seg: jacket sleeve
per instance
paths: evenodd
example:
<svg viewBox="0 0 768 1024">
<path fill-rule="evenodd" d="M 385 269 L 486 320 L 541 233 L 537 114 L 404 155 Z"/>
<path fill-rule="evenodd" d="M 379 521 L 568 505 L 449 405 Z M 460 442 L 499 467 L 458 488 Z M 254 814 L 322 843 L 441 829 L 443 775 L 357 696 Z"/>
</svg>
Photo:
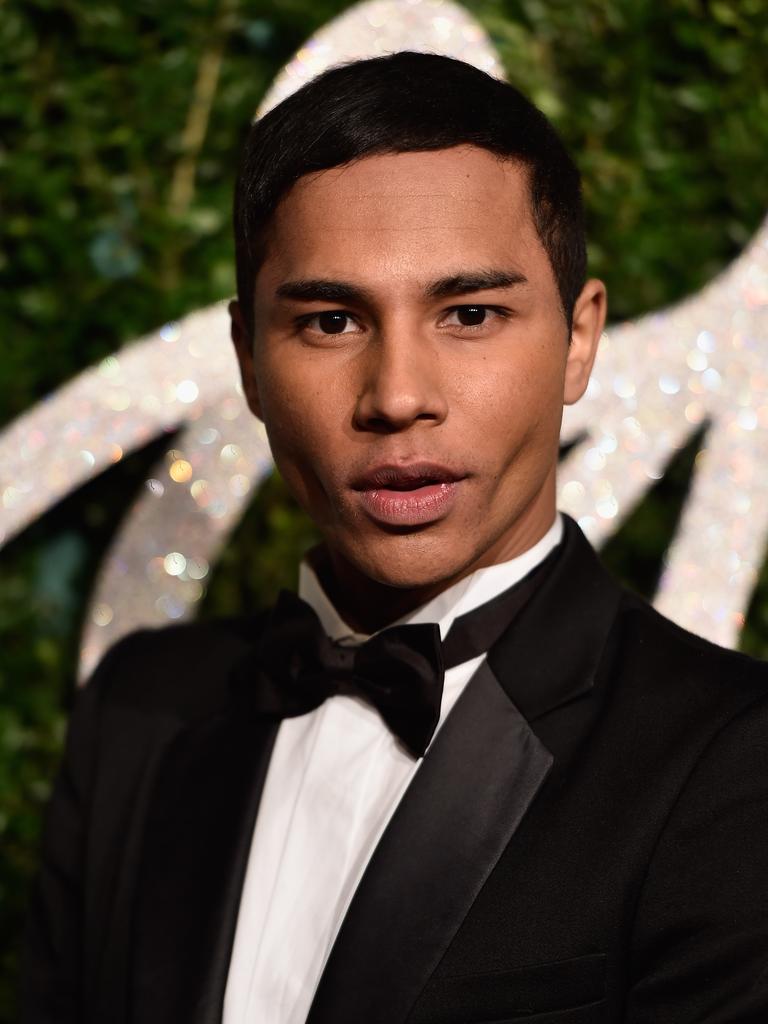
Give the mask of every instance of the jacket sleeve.
<svg viewBox="0 0 768 1024">
<path fill-rule="evenodd" d="M 632 966 L 626 1024 L 764 1024 L 768 1019 L 768 699 L 761 697 L 725 725 L 709 744 L 684 787 L 660 837 L 640 896 L 633 939 Z"/>
<path fill-rule="evenodd" d="M 21 1022 L 30 1024 L 83 1024 L 83 931 L 85 855 L 91 798 L 96 765 L 100 703 L 121 643 L 108 653 L 85 688 L 78 691 L 69 724 L 64 754 L 44 819 L 39 871 L 29 904 L 21 970 Z"/>
</svg>

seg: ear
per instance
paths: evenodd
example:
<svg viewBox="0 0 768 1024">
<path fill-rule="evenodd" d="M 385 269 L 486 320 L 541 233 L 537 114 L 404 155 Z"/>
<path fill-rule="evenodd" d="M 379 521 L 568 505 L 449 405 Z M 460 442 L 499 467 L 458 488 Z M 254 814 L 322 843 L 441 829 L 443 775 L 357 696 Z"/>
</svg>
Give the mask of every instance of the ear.
<svg viewBox="0 0 768 1024">
<path fill-rule="evenodd" d="M 231 336 L 238 361 L 243 389 L 249 409 L 260 419 L 262 418 L 254 365 L 253 352 L 253 341 L 245 321 L 240 303 L 236 300 L 232 300 L 228 307 L 231 323 Z"/>
<path fill-rule="evenodd" d="M 563 404 L 572 405 L 580 399 L 586 389 L 605 323 L 607 310 L 607 298 L 605 286 L 601 280 L 590 279 L 585 284 L 574 306 L 573 322 L 565 372 Z"/>
</svg>

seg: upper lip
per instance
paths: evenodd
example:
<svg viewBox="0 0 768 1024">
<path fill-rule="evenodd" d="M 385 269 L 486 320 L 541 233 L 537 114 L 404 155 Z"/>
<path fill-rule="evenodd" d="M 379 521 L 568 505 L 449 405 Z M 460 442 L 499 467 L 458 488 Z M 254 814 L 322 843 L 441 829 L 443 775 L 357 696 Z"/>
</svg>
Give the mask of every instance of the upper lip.
<svg viewBox="0 0 768 1024">
<path fill-rule="evenodd" d="M 413 462 L 406 464 L 382 464 L 371 469 L 353 479 L 351 485 L 356 490 L 368 490 L 380 488 L 407 489 L 430 484 L 454 482 L 464 478 L 466 474 L 441 464 L 426 462 Z"/>
</svg>

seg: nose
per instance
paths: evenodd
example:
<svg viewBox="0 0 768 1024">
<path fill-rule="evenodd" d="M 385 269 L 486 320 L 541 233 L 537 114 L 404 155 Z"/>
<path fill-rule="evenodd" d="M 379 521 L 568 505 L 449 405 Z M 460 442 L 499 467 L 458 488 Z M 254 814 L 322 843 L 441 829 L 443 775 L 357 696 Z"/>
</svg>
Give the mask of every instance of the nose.
<svg viewBox="0 0 768 1024">
<path fill-rule="evenodd" d="M 437 425 L 445 420 L 448 409 L 440 365 L 439 350 L 432 342 L 415 331 L 403 327 L 382 332 L 366 349 L 362 386 L 355 409 L 355 427 L 360 430 L 389 433 L 405 430 L 418 422 Z"/>
</svg>

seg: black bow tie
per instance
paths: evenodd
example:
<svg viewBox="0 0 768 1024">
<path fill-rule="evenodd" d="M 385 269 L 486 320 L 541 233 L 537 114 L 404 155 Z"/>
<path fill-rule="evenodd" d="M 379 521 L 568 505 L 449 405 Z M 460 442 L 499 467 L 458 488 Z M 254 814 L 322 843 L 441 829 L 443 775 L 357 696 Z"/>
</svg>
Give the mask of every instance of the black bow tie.
<svg viewBox="0 0 768 1024">
<path fill-rule="evenodd" d="M 236 669 L 236 679 L 251 707 L 258 712 L 287 718 L 302 715 L 321 705 L 327 697 L 340 694 L 358 696 L 376 708 L 384 721 L 415 758 L 423 756 L 440 719 L 444 671 L 487 652 L 502 634 L 538 584 L 544 570 L 555 559 L 555 551 L 521 581 L 483 605 L 457 618 L 441 645 L 439 627 L 435 623 L 392 626 L 377 633 L 360 646 L 343 646 L 328 639 L 314 610 L 294 593 L 282 591 L 267 623 L 256 659 L 249 657 Z"/>
<path fill-rule="evenodd" d="M 404 625 L 384 629 L 359 646 L 342 646 L 327 637 L 314 610 L 295 594 L 282 591 L 273 610 L 260 651 L 259 679 L 254 696 L 259 711 L 292 717 L 309 712 L 334 695 L 359 696 L 377 709 L 385 723 L 416 758 L 423 755 L 439 721 L 444 671 L 439 628 L 436 624 Z"/>
</svg>

